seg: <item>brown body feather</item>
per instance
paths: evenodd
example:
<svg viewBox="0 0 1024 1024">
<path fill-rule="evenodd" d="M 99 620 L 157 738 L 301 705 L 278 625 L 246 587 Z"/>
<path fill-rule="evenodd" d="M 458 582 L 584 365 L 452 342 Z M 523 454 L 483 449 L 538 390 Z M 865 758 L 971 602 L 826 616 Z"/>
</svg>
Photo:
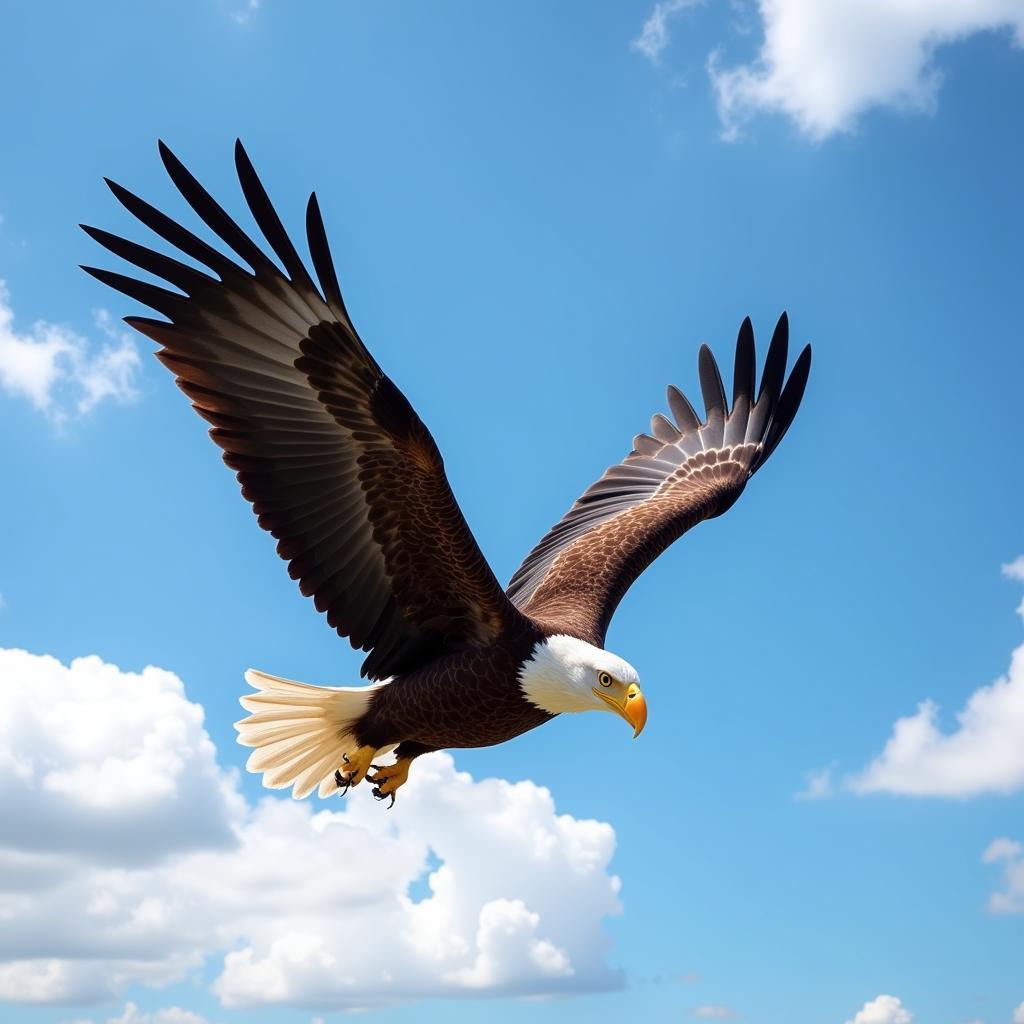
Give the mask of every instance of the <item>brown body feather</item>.
<svg viewBox="0 0 1024 1024">
<path fill-rule="evenodd" d="M 397 677 L 375 693 L 367 712 L 356 725 L 355 734 L 361 743 L 377 747 L 399 742 L 398 756 L 406 756 L 449 747 L 477 747 L 501 744 L 549 720 L 552 716 L 524 700 L 518 681 L 519 668 L 545 634 L 533 626 L 503 637 L 501 644 L 472 647 L 441 657 L 421 668 Z"/>
</svg>

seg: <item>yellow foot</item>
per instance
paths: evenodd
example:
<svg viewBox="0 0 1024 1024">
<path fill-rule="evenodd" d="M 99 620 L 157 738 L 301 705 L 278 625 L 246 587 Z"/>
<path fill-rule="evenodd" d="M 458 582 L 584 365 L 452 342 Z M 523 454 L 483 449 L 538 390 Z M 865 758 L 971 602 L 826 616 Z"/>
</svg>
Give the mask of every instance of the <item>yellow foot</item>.
<svg viewBox="0 0 1024 1024">
<path fill-rule="evenodd" d="M 335 773 L 334 778 L 338 788 L 344 794 L 349 788 L 358 784 L 366 775 L 371 766 L 377 748 L 370 746 L 363 746 L 352 752 L 342 755 L 343 764 Z"/>
<path fill-rule="evenodd" d="M 395 792 L 407 781 L 410 768 L 413 758 L 399 758 L 392 766 L 379 767 L 375 765 L 370 766 L 376 773 L 367 777 L 374 786 L 373 795 L 377 800 L 382 800 L 390 796 L 391 800 L 389 806 L 393 806 L 395 799 Z"/>
</svg>

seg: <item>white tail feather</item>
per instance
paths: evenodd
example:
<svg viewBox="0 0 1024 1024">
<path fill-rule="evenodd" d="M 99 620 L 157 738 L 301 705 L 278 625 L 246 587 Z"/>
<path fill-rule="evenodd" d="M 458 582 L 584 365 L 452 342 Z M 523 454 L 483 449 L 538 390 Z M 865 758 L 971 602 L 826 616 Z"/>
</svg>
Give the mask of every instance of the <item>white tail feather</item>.
<svg viewBox="0 0 1024 1024">
<path fill-rule="evenodd" d="M 263 785 L 269 788 L 292 788 L 294 798 L 303 798 L 318 787 L 322 797 L 335 789 L 334 773 L 342 765 L 342 756 L 358 746 L 352 731 L 354 724 L 366 711 L 370 697 L 383 683 L 361 688 L 334 688 L 308 685 L 250 669 L 245 674 L 246 681 L 258 692 L 240 697 L 240 703 L 250 714 L 235 724 L 240 744 L 255 748 L 245 765 L 250 772 L 263 772 Z"/>
</svg>

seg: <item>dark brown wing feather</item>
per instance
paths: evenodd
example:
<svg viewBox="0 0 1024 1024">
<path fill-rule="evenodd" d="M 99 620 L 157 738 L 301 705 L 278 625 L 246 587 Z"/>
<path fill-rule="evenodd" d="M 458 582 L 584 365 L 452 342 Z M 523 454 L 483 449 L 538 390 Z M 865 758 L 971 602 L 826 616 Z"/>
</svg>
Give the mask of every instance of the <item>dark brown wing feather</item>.
<svg viewBox="0 0 1024 1024">
<path fill-rule="evenodd" d="M 512 578 L 507 593 L 522 611 L 548 627 L 601 645 L 616 606 L 633 582 L 662 551 L 697 523 L 723 513 L 733 504 L 750 478 L 774 450 L 795 417 L 807 381 L 812 353 L 808 345 L 799 356 L 783 391 L 788 342 L 788 319 L 782 314 L 770 345 L 758 397 L 754 399 L 755 360 L 753 335 L 749 319 L 741 326 L 737 343 L 732 407 L 729 411 L 718 366 L 706 345 L 700 350 L 699 375 L 707 413 L 702 423 L 687 399 L 673 386 L 667 392 L 675 423 L 660 414 L 653 416 L 651 433 L 636 436 L 632 453 L 593 484 L 531 552 Z"/>
<path fill-rule="evenodd" d="M 130 317 L 126 322 L 164 346 L 157 354 L 205 420 L 264 528 L 279 539 L 278 550 L 301 589 L 354 646 L 370 652 L 362 673 L 376 679 L 411 669 L 437 653 L 470 644 L 492 642 L 519 614 L 508 600 L 479 549 L 451 491 L 437 447 L 423 422 L 363 345 L 351 323 L 342 300 L 315 195 L 307 208 L 307 235 L 322 295 L 294 248 L 240 144 L 236 145 L 236 164 L 245 197 L 258 224 L 285 269 L 287 277 L 239 227 L 162 143 L 161 155 L 172 180 L 198 215 L 252 270 L 252 274 L 121 186 L 107 182 L 124 206 L 162 238 L 218 276 L 214 277 L 145 247 L 92 227 L 84 230 L 108 249 L 179 290 L 173 291 L 104 270 L 85 268 L 100 280 L 159 311 L 168 321 Z"/>
</svg>

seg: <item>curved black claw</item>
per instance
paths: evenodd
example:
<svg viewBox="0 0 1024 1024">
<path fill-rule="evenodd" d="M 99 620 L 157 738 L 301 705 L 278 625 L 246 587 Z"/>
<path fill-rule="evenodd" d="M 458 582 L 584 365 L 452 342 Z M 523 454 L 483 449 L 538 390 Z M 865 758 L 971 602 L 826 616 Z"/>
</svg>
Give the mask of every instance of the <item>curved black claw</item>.
<svg viewBox="0 0 1024 1024">
<path fill-rule="evenodd" d="M 390 796 L 390 802 L 388 808 L 389 809 L 394 806 L 395 800 L 395 792 L 391 792 L 390 794 L 383 794 L 378 786 L 372 790 L 372 795 L 376 800 L 381 801 Z"/>
<path fill-rule="evenodd" d="M 340 791 L 338 795 L 345 796 L 352 784 L 351 779 L 344 777 L 339 769 L 335 773 L 334 778 L 337 786 Z M 347 758 L 344 759 L 347 763 Z"/>
</svg>

